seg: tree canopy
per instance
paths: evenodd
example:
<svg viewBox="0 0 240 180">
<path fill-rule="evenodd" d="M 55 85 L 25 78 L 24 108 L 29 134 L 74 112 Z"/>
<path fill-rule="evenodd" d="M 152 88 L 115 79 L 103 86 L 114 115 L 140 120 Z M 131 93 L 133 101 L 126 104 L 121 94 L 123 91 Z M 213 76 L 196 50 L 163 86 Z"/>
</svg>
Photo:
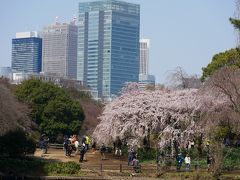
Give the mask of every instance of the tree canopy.
<svg viewBox="0 0 240 180">
<path fill-rule="evenodd" d="M 231 22 L 235 29 L 240 30 L 240 20 L 239 19 L 229 18 L 230 22 Z"/>
<path fill-rule="evenodd" d="M 240 49 L 238 48 L 234 48 L 229 50 L 228 50 L 224 52 L 221 52 L 213 56 L 212 60 L 207 66 L 207 67 L 202 68 L 203 72 L 201 79 L 203 81 L 212 75 L 215 71 L 220 69 L 226 66 L 238 67 L 239 69 L 240 65 Z"/>
<path fill-rule="evenodd" d="M 41 132 L 47 134 L 54 140 L 58 134 L 73 133 L 77 133 L 80 129 L 83 120 L 84 120 L 85 116 L 81 106 L 77 101 L 72 100 L 70 96 L 63 90 L 54 84 L 34 79 L 29 80 L 25 81 L 20 85 L 16 89 L 15 93 L 18 98 L 22 101 L 27 102 L 31 106 L 32 110 L 32 118 L 40 127 Z"/>
</svg>

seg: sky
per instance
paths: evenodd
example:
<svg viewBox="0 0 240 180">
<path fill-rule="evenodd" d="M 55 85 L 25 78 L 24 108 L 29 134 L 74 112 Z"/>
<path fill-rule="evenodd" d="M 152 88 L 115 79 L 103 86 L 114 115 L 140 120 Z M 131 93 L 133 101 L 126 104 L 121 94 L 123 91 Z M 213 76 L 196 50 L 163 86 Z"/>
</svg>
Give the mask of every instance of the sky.
<svg viewBox="0 0 240 180">
<path fill-rule="evenodd" d="M 236 35 L 234 29 L 228 19 L 233 16 L 235 9 L 235 0 L 126 0 L 124 1 L 140 4 L 141 12 L 140 18 L 141 20 L 140 30 L 141 38 L 146 38 L 150 39 L 150 45 L 149 70 L 150 74 L 155 75 L 157 83 L 167 83 L 166 77 L 168 76 L 169 72 L 179 66 L 181 67 L 190 75 L 196 74 L 201 75 L 202 71 L 201 69 L 211 62 L 212 56 L 217 53 L 236 47 Z M 69 22 L 73 16 L 78 14 L 78 2 L 86 2 L 86 0 L 2 0 L 0 8 L 0 22 L 1 26 L 0 35 L 0 67 L 7 66 L 11 66 L 11 39 L 15 37 L 16 32 L 32 31 L 34 30 L 41 31 L 43 27 L 54 22 L 57 15 L 59 18 L 59 22 Z"/>
</svg>

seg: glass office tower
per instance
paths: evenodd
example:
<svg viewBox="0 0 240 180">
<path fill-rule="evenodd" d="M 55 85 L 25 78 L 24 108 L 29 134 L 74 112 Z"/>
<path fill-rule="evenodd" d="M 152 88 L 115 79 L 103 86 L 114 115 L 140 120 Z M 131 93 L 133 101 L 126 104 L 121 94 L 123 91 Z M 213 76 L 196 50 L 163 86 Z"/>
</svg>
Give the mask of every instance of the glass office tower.
<svg viewBox="0 0 240 180">
<path fill-rule="evenodd" d="M 87 85 L 96 96 L 108 99 L 119 93 L 125 82 L 138 82 L 139 66 L 139 40 L 140 18 L 140 5 L 114 0 L 103 0 L 101 1 L 96 1 L 81 3 L 79 3 L 78 40 L 78 46 L 77 79 L 83 81 L 85 85 Z"/>
<path fill-rule="evenodd" d="M 13 72 L 34 73 L 38 73 L 41 71 L 42 61 L 42 39 L 37 37 L 37 33 L 35 32 L 24 32 L 20 33 L 16 33 L 16 38 L 12 39 L 12 70 Z"/>
</svg>

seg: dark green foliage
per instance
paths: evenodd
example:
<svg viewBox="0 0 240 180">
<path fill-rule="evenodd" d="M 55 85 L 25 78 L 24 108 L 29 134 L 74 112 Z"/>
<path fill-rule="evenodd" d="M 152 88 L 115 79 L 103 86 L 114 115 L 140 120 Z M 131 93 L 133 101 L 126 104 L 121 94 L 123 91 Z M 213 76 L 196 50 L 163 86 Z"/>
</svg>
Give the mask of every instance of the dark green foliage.
<svg viewBox="0 0 240 180">
<path fill-rule="evenodd" d="M 224 151 L 224 157 L 225 155 L 224 162 L 224 168 L 228 170 L 232 170 L 239 169 L 240 167 L 240 148 L 225 148 Z"/>
<path fill-rule="evenodd" d="M 19 157 L 31 153 L 29 154 L 33 154 L 34 153 L 36 149 L 34 140 L 27 135 L 26 136 L 25 132 L 19 129 L 14 130 L 16 131 L 10 131 L 4 135 L 0 137 L 0 152 L 3 156 L 4 155 L 12 157 Z"/>
<path fill-rule="evenodd" d="M 151 160 L 156 160 L 156 155 L 157 151 L 156 153 L 157 150 L 154 148 L 150 148 L 147 150 L 141 148 L 140 150 L 139 148 L 137 152 L 138 156 L 138 157 L 140 161 Z"/>
<path fill-rule="evenodd" d="M 6 158 L 1 158 L 0 161 L 0 172 L 3 173 L 7 174 L 10 172 L 11 172 L 16 175 L 37 175 L 37 172 L 39 172 L 41 166 L 43 166 L 43 162 L 34 160 L 32 159 L 25 158 L 19 159 L 13 159 L 9 158 L 5 159 Z"/>
<path fill-rule="evenodd" d="M 55 141 L 59 133 L 60 134 L 74 134 L 79 132 L 83 120 L 84 120 L 85 116 L 81 106 L 77 101 L 72 100 L 70 96 L 67 93 L 57 86 L 51 83 L 43 82 L 39 80 L 33 79 L 25 81 L 20 85 L 16 88 L 15 95 L 21 100 L 26 102 L 30 104 L 32 108 L 32 117 L 35 122 L 39 125 L 42 133 L 46 133 L 50 138 L 51 141 Z"/>
<path fill-rule="evenodd" d="M 240 52 L 239 48 L 234 48 L 236 49 L 231 49 L 224 52 L 219 53 L 213 56 L 211 63 L 208 64 L 207 67 L 202 68 L 203 72 L 201 79 L 201 80 L 205 81 L 204 80 L 209 77 L 217 70 L 218 70 L 223 67 L 227 66 L 231 66 L 240 68 Z"/>
<path fill-rule="evenodd" d="M 78 91 L 76 88 L 68 87 L 63 89 L 65 90 L 64 91 L 69 94 L 70 94 L 70 96 L 75 98 L 78 99 L 87 99 L 92 100 L 92 97 L 90 92 L 89 91 L 85 91 L 84 88 L 82 91 Z"/>
<path fill-rule="evenodd" d="M 55 163 L 50 163 L 45 165 L 44 168 L 44 172 L 49 175 L 50 174 L 68 174 L 70 175 L 79 173 L 80 169 L 80 165 L 74 162 L 68 162 L 64 163 L 60 162 L 53 162 Z"/>
<path fill-rule="evenodd" d="M 80 165 L 74 162 L 69 162 L 65 163 L 61 162 L 51 162 L 44 160 L 40 160 L 32 158 L 13 159 L 9 158 L 0 158 L 0 172 L 3 173 L 7 174 L 11 172 L 16 175 L 30 175 L 34 176 L 47 175 L 55 175 L 59 174 L 64 175 L 71 175 L 75 174 L 76 175 L 80 173 Z"/>
<path fill-rule="evenodd" d="M 240 20 L 239 19 L 229 18 L 229 20 L 234 27 L 235 29 L 240 30 Z"/>
</svg>

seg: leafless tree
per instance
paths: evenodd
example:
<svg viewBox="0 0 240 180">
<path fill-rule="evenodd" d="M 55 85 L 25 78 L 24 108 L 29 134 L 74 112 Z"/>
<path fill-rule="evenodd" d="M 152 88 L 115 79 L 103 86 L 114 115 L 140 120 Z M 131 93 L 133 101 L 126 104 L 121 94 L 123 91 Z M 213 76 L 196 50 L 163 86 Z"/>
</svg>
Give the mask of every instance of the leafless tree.
<svg viewBox="0 0 240 180">
<path fill-rule="evenodd" d="M 177 68 L 171 71 L 170 72 L 167 79 L 169 80 L 169 84 L 178 89 L 185 89 L 194 88 L 196 89 L 200 88 L 201 84 L 200 78 L 196 75 L 188 75 L 184 70 L 182 67 L 177 67 Z"/>
<path fill-rule="evenodd" d="M 231 104 L 233 109 L 235 111 L 240 113 L 240 70 L 239 68 L 231 67 L 226 67 L 222 68 L 213 74 L 211 78 L 205 83 L 204 88 L 204 89 L 211 90 L 218 96 L 220 95 L 225 96 Z"/>
<path fill-rule="evenodd" d="M 233 134 L 238 135 L 240 131 L 240 69 L 233 67 L 224 67 L 214 73 L 206 82 L 200 91 L 204 93 L 209 93 L 213 94 L 217 98 L 222 98 L 226 103 L 221 105 L 216 111 L 208 112 L 201 122 L 205 129 L 205 134 L 212 140 L 210 148 L 210 152 L 214 158 L 214 162 L 213 170 L 215 175 L 220 176 L 223 165 L 223 160 L 229 153 L 224 154 L 223 152 L 224 146 L 222 142 L 229 134 Z M 227 150 L 230 151 L 231 149 Z"/>
</svg>

